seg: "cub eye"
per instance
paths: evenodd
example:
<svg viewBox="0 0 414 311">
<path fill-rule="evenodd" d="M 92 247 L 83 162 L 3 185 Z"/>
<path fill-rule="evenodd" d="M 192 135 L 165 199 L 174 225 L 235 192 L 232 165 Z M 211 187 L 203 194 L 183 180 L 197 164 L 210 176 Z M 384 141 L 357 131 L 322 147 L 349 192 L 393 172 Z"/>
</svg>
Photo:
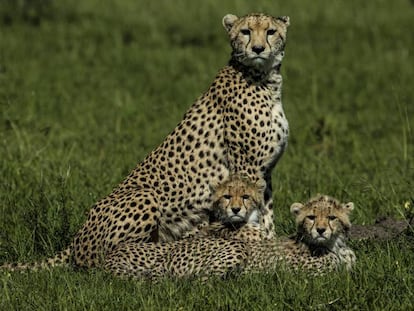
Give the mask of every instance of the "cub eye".
<svg viewBox="0 0 414 311">
<path fill-rule="evenodd" d="M 251 197 L 248 195 L 243 195 L 242 198 L 243 200 L 247 200 Z"/>
<path fill-rule="evenodd" d="M 276 30 L 274 29 L 271 29 L 267 30 L 267 35 L 270 36 L 275 34 L 276 32 Z"/>
<path fill-rule="evenodd" d="M 230 200 L 231 199 L 231 195 L 225 194 L 227 195 L 223 195 L 223 198 L 227 200 Z"/>
<path fill-rule="evenodd" d="M 314 215 L 309 215 L 306 217 L 310 220 L 315 220 L 316 218 L 316 216 Z"/>
<path fill-rule="evenodd" d="M 244 35 L 250 35 L 250 30 L 248 29 L 241 29 L 240 32 Z"/>
<path fill-rule="evenodd" d="M 331 221 L 336 219 L 337 217 L 333 215 L 329 215 L 331 216 L 328 216 L 328 219 Z"/>
</svg>

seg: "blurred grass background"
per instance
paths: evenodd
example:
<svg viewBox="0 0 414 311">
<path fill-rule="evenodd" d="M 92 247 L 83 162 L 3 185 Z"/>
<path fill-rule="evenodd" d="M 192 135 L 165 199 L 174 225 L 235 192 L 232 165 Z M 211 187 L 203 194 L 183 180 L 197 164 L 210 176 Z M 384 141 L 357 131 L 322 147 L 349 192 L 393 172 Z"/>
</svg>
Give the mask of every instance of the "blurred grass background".
<svg viewBox="0 0 414 311">
<path fill-rule="evenodd" d="M 91 205 L 109 192 L 171 131 L 194 100 L 207 89 L 217 72 L 229 60 L 230 48 L 220 20 L 227 13 L 241 15 L 251 12 L 264 12 L 274 15 L 289 15 L 291 19 L 286 54 L 282 71 L 284 77 L 283 100 L 291 131 L 288 149 L 273 173 L 277 231 L 281 234 L 291 233 L 295 229 L 287 208 L 294 201 L 303 201 L 317 193 L 325 193 L 356 204 L 353 223 L 372 224 L 379 215 L 406 218 L 413 214 L 414 146 L 413 128 L 414 124 L 414 69 L 413 54 L 414 2 L 406 0 L 340 1 L 205 0 L 201 2 L 186 0 L 131 1 L 1 0 L 0 9 L 0 262 L 43 258 L 66 246 L 83 222 Z M 355 243 L 359 263 L 354 274 L 339 273 L 314 280 L 303 275 L 292 275 L 279 270 L 276 274 L 244 277 L 238 280 L 214 281 L 204 284 L 193 281 L 167 281 L 155 285 L 117 280 L 98 271 L 85 272 L 61 270 L 22 274 L 0 273 L 0 310 L 129 310 L 256 310 L 343 309 L 408 310 L 413 299 L 413 238 L 406 237 L 390 242 Z"/>
</svg>

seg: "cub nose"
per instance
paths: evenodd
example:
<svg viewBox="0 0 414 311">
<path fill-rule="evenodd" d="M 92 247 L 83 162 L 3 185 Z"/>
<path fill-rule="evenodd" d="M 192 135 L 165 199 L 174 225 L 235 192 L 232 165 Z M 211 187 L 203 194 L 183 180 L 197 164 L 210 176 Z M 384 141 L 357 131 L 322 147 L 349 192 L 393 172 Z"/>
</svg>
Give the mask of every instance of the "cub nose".
<svg viewBox="0 0 414 311">
<path fill-rule="evenodd" d="M 235 207 L 231 208 L 231 209 L 234 214 L 238 214 L 241 209 L 240 207 Z"/>
<path fill-rule="evenodd" d="M 259 45 L 256 45 L 252 47 L 252 51 L 256 53 L 257 54 L 259 54 L 264 51 L 265 48 L 263 46 Z"/>
<path fill-rule="evenodd" d="M 324 228 L 317 228 L 317 232 L 321 235 L 327 230 Z"/>
</svg>

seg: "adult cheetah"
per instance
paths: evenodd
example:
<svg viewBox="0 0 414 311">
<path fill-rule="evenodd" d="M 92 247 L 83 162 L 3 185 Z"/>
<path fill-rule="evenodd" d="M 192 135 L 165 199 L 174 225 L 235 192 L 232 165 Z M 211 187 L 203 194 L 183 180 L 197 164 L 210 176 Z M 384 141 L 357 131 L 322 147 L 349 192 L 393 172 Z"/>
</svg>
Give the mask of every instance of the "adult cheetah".
<svg viewBox="0 0 414 311">
<path fill-rule="evenodd" d="M 301 269 L 314 274 L 320 274 L 332 271 L 342 266 L 349 270 L 355 264 L 355 254 L 345 243 L 346 235 L 350 228 L 349 214 L 354 208 L 353 202 L 342 204 L 329 196 L 321 195 L 312 199 L 305 204 L 297 203 L 292 204 L 291 211 L 296 220 L 297 228 L 297 234 L 289 238 L 255 239 L 248 239 L 249 232 L 252 236 L 260 236 L 261 227 L 251 226 L 240 236 L 238 231 L 234 231 L 225 238 L 214 238 L 186 239 L 177 241 L 160 243 L 128 243 L 120 244 L 106 259 L 105 269 L 118 276 L 137 278 L 146 278 L 155 279 L 163 277 L 208 277 L 212 275 L 223 276 L 235 271 L 242 273 L 255 272 L 269 272 L 280 266 L 290 269 L 297 270 Z"/>
<path fill-rule="evenodd" d="M 271 171 L 281 156 L 287 144 L 288 134 L 288 123 L 282 108 L 281 97 L 282 78 L 280 72 L 289 21 L 289 17 L 275 17 L 257 13 L 239 17 L 229 14 L 223 17 L 223 24 L 229 35 L 232 51 L 231 58 L 228 65 L 221 69 L 210 87 L 186 112 L 183 119 L 158 147 L 149 154 L 109 195 L 98 202 L 92 207 L 85 223 L 76 235 L 68 248 L 39 265 L 50 266 L 71 263 L 80 267 L 100 266 L 106 257 L 118 244 L 128 242 L 172 241 L 180 238 L 200 222 L 204 211 L 211 209 L 211 198 L 210 185 L 219 183 L 226 179 L 230 171 L 244 174 L 254 181 L 266 180 L 262 221 L 268 238 L 274 236 L 271 183 Z"/>
</svg>

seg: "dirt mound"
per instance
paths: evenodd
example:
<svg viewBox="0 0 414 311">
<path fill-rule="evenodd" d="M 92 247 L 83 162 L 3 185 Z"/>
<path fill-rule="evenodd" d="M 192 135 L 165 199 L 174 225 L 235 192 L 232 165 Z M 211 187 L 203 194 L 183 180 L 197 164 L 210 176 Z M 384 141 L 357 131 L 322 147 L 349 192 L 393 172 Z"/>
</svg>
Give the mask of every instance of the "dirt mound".
<svg viewBox="0 0 414 311">
<path fill-rule="evenodd" d="M 361 240 L 367 239 L 386 240 L 391 239 L 409 230 L 413 231 L 414 221 L 414 217 L 409 220 L 396 220 L 392 218 L 388 217 L 381 217 L 376 220 L 375 224 L 371 225 L 353 225 L 350 232 L 350 239 Z"/>
</svg>

